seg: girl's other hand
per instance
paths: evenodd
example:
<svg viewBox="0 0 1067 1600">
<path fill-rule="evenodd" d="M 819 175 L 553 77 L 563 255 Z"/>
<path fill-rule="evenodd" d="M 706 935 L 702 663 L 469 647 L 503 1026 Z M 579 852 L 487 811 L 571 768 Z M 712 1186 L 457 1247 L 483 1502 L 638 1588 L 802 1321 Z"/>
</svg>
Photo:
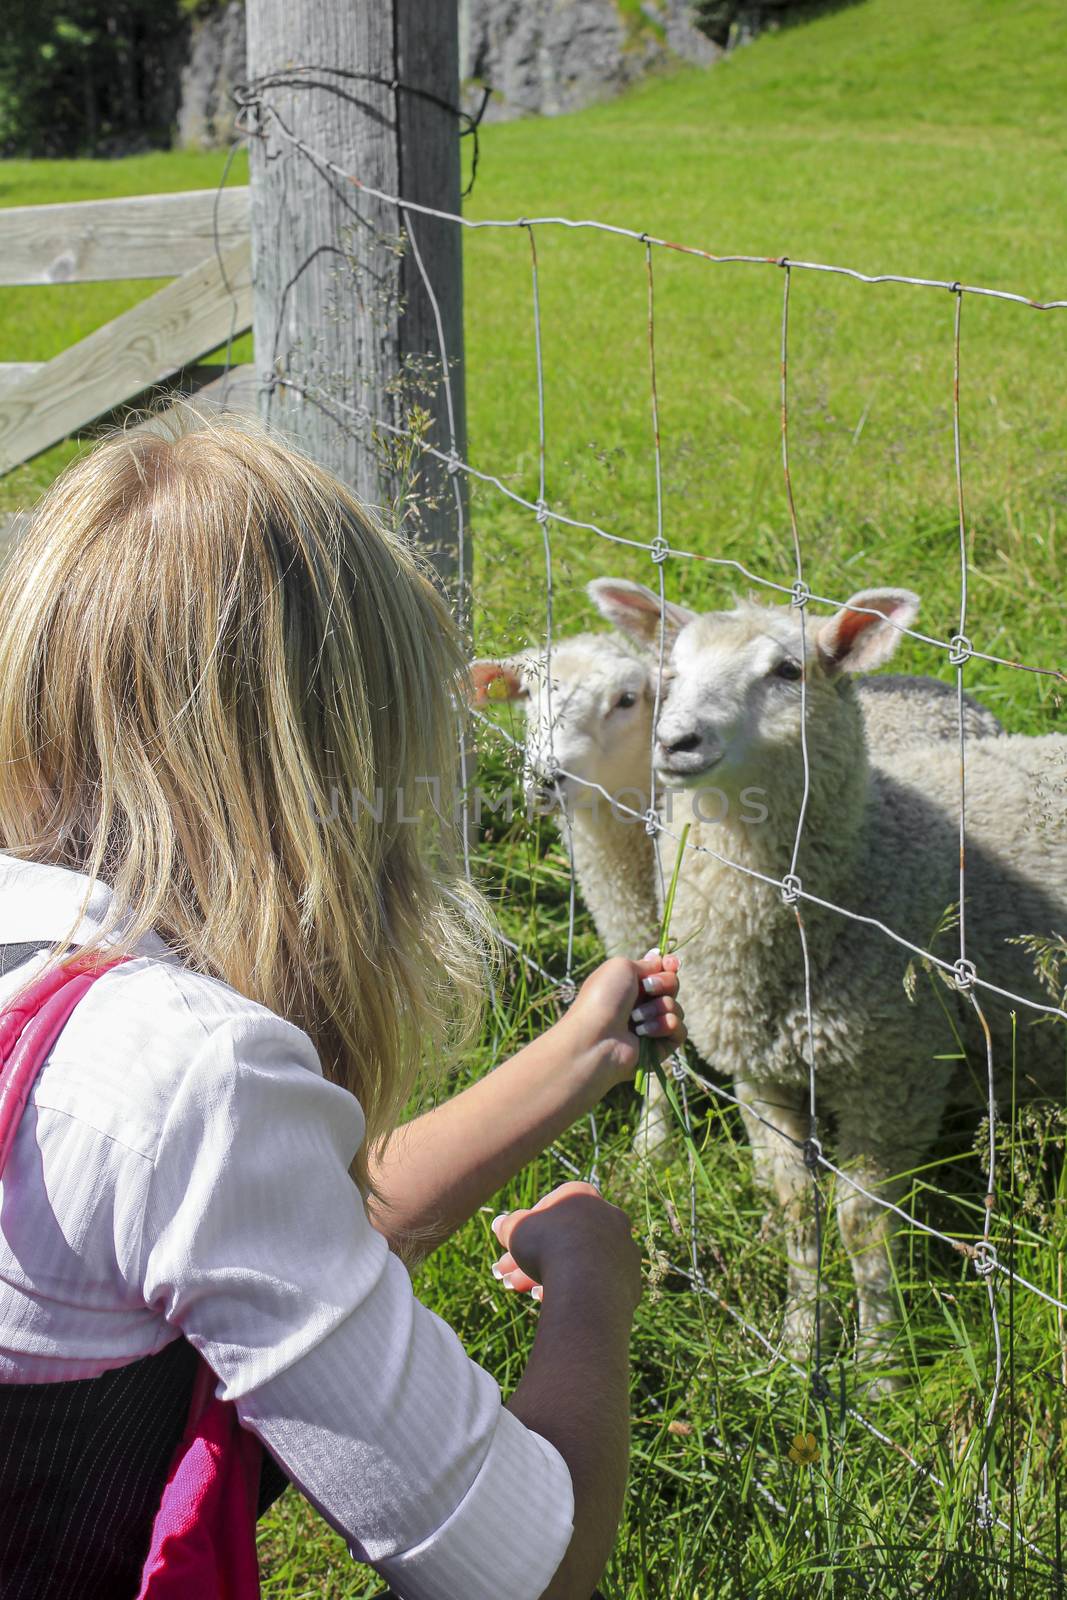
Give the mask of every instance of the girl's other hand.
<svg viewBox="0 0 1067 1600">
<path fill-rule="evenodd" d="M 540 1302 L 546 1282 L 553 1293 L 610 1294 L 618 1298 L 620 1311 L 631 1314 L 641 1294 L 640 1254 L 627 1214 L 608 1202 L 591 1183 L 569 1181 L 558 1186 L 530 1209 L 501 1214 L 491 1225 L 503 1253 L 492 1268 L 494 1276 L 515 1292 L 527 1292 Z"/>
<path fill-rule="evenodd" d="M 653 1039 L 661 1060 L 677 1049 L 687 1038 L 683 1010 L 677 998 L 679 983 L 679 957 L 651 951 L 638 962 L 617 956 L 604 962 L 585 980 L 565 1017 L 555 1027 L 567 1034 L 578 1062 L 603 1081 L 603 1091 L 633 1076 L 637 1065 L 641 1036 Z"/>
</svg>

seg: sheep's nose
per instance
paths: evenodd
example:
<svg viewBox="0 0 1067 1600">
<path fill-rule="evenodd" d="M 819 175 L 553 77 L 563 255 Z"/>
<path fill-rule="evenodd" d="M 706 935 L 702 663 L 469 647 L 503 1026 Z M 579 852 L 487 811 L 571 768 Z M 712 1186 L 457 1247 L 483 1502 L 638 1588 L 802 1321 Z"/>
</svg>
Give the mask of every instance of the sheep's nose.
<svg viewBox="0 0 1067 1600">
<path fill-rule="evenodd" d="M 546 804 L 557 800 L 559 792 L 559 782 L 562 775 L 558 767 L 548 770 L 530 772 L 526 785 L 528 794 L 539 803 Z"/>
<path fill-rule="evenodd" d="M 701 737 L 699 733 L 692 731 L 672 740 L 668 739 L 662 740 L 664 748 L 669 754 L 689 753 L 700 747 Z"/>
</svg>

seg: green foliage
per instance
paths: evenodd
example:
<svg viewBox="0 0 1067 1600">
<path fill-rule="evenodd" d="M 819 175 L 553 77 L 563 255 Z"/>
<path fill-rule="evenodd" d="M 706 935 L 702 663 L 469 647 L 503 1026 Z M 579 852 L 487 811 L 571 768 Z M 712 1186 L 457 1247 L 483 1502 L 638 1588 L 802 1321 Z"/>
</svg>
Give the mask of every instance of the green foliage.
<svg viewBox="0 0 1067 1600">
<path fill-rule="evenodd" d="M 0 154 L 52 157 L 111 153 L 135 145 L 167 144 L 177 107 L 178 54 L 184 25 L 182 0 L 8 0 L 0 42 Z"/>
<path fill-rule="evenodd" d="M 195 18 L 203 18 L 226 9 L 232 3 L 244 4 L 244 0 L 179 0 L 179 6 L 183 15 Z"/>
<path fill-rule="evenodd" d="M 723 48 L 734 42 L 734 30 L 746 20 L 759 27 L 771 26 L 823 9 L 835 0 L 691 0 L 695 24 L 710 39 Z M 854 0 L 837 0 L 837 3 L 854 3 Z"/>
<path fill-rule="evenodd" d="M 615 0 L 616 7 L 625 26 L 628 46 L 635 46 L 650 35 L 662 41 L 666 39 L 666 27 L 655 15 L 651 8 L 647 8 L 640 0 Z"/>
</svg>

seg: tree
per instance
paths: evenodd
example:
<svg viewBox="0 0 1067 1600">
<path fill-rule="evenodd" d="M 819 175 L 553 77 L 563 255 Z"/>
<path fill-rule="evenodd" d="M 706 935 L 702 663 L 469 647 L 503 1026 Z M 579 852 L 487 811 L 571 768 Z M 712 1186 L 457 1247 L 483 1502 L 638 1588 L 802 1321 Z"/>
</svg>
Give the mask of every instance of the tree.
<svg viewBox="0 0 1067 1600">
<path fill-rule="evenodd" d="M 187 23 L 181 0 L 24 0 L 7 0 L 0 42 L 0 154 L 38 157 L 110 154 L 137 146 L 166 146 L 170 141 L 178 100 L 178 81 Z"/>
</svg>

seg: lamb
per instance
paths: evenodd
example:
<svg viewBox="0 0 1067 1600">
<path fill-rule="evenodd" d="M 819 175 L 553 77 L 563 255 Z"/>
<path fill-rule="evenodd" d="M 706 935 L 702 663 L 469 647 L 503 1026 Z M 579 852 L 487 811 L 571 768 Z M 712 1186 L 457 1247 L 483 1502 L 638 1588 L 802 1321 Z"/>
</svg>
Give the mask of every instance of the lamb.
<svg viewBox="0 0 1067 1600">
<path fill-rule="evenodd" d="M 663 872 L 671 873 L 680 821 L 692 820 L 689 843 L 718 853 L 685 852 L 671 930 L 684 943 L 686 1027 L 704 1058 L 735 1081 L 760 1183 L 774 1193 L 785 1214 L 790 1254 L 784 1339 L 795 1352 L 809 1346 L 817 1263 L 809 1178 L 799 1149 L 809 1137 L 807 1020 L 796 914 L 776 885 L 789 872 L 802 792 L 801 679 L 806 678 L 810 792 L 796 871 L 806 892 L 874 919 L 952 964 L 959 951 L 945 912 L 958 902 L 959 757 L 952 741 L 916 745 L 871 763 L 853 674 L 886 663 L 918 608 L 917 597 L 904 589 L 861 591 L 830 619 L 807 618 L 805 654 L 796 611 L 745 602 L 730 611 L 700 615 L 675 604 L 666 609 L 671 681 L 658 723 L 655 759 L 671 832 L 661 835 Z M 921 977 L 909 999 L 904 987 L 911 953 L 872 927 L 800 899 L 810 962 L 819 1127 L 836 1122 L 834 1157 L 863 1187 L 889 1201 L 900 1200 L 907 1174 L 930 1152 L 950 1093 L 985 1082 L 984 1048 L 973 1001 L 978 1001 L 991 1029 L 994 1060 L 1001 1073 L 1013 1060 L 1009 1005 L 984 988 L 946 990 L 936 977 Z M 976 738 L 967 752 L 966 950 L 980 977 L 1026 998 L 1045 1000 L 1025 950 L 1008 941 L 1020 933 L 1051 933 L 1067 925 L 1067 737 Z M 890 1255 L 896 1218 L 844 1181 L 836 1182 L 836 1212 L 858 1290 L 858 1355 L 882 1358 L 891 1344 L 895 1309 Z M 649 589 L 623 580 L 597 580 L 590 586 L 601 610 L 645 647 L 658 634 L 660 601 Z M 1062 1092 L 1063 1043 L 1060 1029 L 1037 1026 L 1021 1006 L 1016 1057 L 1019 1082 Z M 948 1011 L 973 1058 L 961 1075 L 950 1058 L 956 1049 Z M 756 824 L 744 799 L 762 789 L 766 816 Z"/>
<path fill-rule="evenodd" d="M 655 845 L 642 820 L 651 802 L 651 735 L 654 709 L 656 664 L 648 653 L 637 651 L 616 633 L 583 633 L 560 640 L 552 649 L 550 694 L 544 652 L 530 649 L 506 660 L 476 660 L 471 669 L 475 705 L 483 705 L 497 698 L 522 702 L 526 712 L 525 767 L 528 797 L 542 807 L 553 807 L 567 843 L 577 883 L 607 955 L 623 954 L 635 959 L 655 944 L 658 928 Z M 669 1149 L 673 1124 L 671 1111 L 656 1083 L 646 1099 L 634 1140 L 635 1151 L 643 1157 Z"/>
<path fill-rule="evenodd" d="M 484 705 L 492 699 L 520 700 L 526 707 L 525 763 L 529 797 L 541 805 L 558 805 L 580 891 L 607 954 L 640 955 L 654 943 L 659 923 L 659 884 L 653 840 L 639 819 L 649 807 L 651 737 L 659 649 L 637 649 L 618 633 L 585 633 L 560 640 L 552 649 L 552 694 L 547 694 L 544 652 L 527 650 L 506 660 L 476 660 L 471 671 L 475 704 Z M 891 676 L 858 680 L 869 738 L 880 750 L 958 736 L 957 699 L 953 687 L 930 678 Z M 669 1153 L 674 1120 L 658 1085 L 653 1079 L 633 1143 L 641 1157 Z M 1001 733 L 998 720 L 967 695 L 963 710 L 968 738 Z"/>
<path fill-rule="evenodd" d="M 522 701 L 526 710 L 525 772 L 528 799 L 543 807 L 559 807 L 580 889 L 607 954 L 641 955 L 654 943 L 657 927 L 654 844 L 641 819 L 649 807 L 654 679 L 651 661 L 615 635 L 585 633 L 562 640 L 553 647 L 550 693 L 542 652 L 530 649 L 506 660 L 476 660 L 470 668 L 476 706 L 497 700 Z"/>
</svg>

